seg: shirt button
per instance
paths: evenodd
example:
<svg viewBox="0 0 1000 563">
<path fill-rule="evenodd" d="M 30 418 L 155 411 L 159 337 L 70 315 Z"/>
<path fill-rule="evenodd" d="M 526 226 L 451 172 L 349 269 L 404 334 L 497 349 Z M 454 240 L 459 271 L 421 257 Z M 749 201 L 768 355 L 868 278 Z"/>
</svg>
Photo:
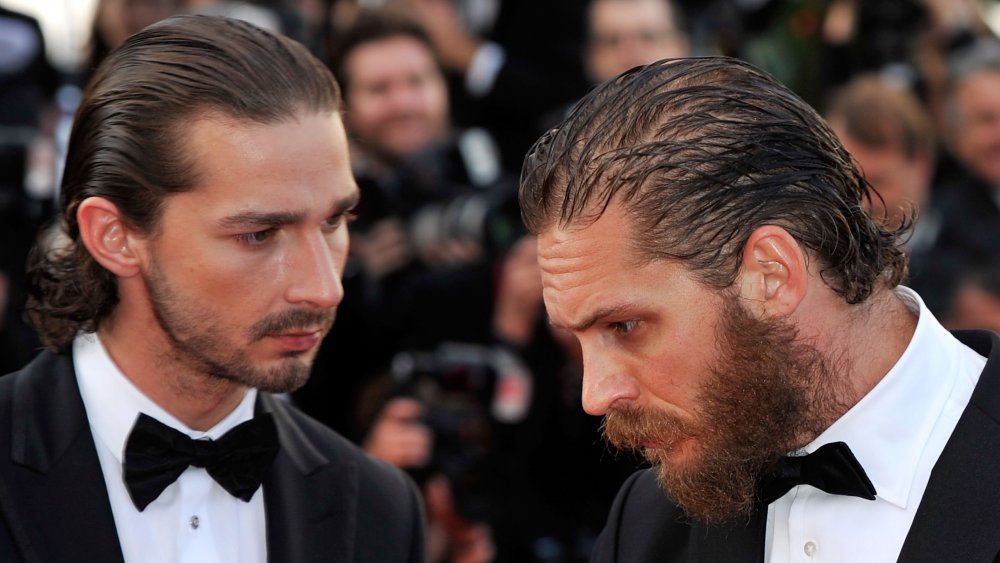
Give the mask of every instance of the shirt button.
<svg viewBox="0 0 1000 563">
<path fill-rule="evenodd" d="M 190 518 L 189 524 L 190 522 L 190 527 L 195 530 L 199 528 L 200 522 L 199 518 L 196 514 Z"/>
<path fill-rule="evenodd" d="M 814 556 L 817 550 L 817 545 L 813 541 L 809 541 L 804 544 L 803 548 L 805 555 L 810 557 Z"/>
</svg>

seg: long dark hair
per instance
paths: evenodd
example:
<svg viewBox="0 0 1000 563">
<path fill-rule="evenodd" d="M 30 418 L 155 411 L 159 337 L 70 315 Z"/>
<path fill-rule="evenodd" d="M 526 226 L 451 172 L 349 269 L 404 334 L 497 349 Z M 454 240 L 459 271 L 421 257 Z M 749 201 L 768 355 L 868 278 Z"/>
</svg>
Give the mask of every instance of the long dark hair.
<svg viewBox="0 0 1000 563">
<path fill-rule="evenodd" d="M 247 122 L 272 123 L 291 118 L 299 111 L 332 112 L 340 110 L 340 89 L 329 71 L 300 44 L 238 20 L 204 16 L 180 16 L 161 21 L 130 37 L 100 65 L 87 88 L 71 134 L 61 192 L 60 235 L 49 244 L 39 243 L 28 260 L 32 284 L 26 310 L 45 344 L 56 349 L 68 344 L 79 331 L 94 331 L 119 301 L 115 276 L 95 261 L 81 241 L 76 215 L 79 204 L 88 197 L 101 196 L 115 204 L 128 227 L 154 234 L 166 196 L 188 190 L 196 183 L 197 168 L 183 150 L 184 126 L 196 118 L 213 112 Z"/>
</svg>

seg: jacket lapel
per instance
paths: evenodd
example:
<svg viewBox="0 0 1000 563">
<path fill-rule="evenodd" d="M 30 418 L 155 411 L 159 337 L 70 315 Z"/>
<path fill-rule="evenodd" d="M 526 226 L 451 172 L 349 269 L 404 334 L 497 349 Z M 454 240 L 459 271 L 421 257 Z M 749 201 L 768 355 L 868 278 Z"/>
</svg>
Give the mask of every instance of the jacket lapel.
<svg viewBox="0 0 1000 563">
<path fill-rule="evenodd" d="M 273 413 L 278 429 L 281 448 L 270 473 L 264 482 L 269 561 L 317 562 L 322 561 L 352 561 L 356 528 L 358 473 L 357 464 L 329 459 L 319 451 L 286 404 L 268 394 L 260 393 L 258 403 L 258 410 Z"/>
<path fill-rule="evenodd" d="M 12 464 L 4 477 L 10 503 L 4 506 L 6 517 L 23 524 L 29 553 L 44 554 L 41 560 L 122 562 L 123 558 L 102 472 L 73 369 L 71 355 L 43 352 L 17 376 L 12 376 L 10 452 Z"/>
<path fill-rule="evenodd" d="M 995 560 L 1000 552 L 1000 490 L 997 486 L 996 469 L 1000 464 L 1000 355 L 1000 339 L 996 334 L 982 331 L 956 331 L 958 338 L 988 359 L 977 386 L 950 439 L 933 469 L 925 492 L 899 557 L 901 563 L 953 561 L 974 562 Z"/>
</svg>

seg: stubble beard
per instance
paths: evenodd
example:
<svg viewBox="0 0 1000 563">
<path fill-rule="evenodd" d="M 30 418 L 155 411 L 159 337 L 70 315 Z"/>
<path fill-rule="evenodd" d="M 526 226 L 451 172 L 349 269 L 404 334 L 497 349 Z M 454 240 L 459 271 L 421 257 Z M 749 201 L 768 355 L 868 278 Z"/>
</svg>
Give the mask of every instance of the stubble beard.
<svg viewBox="0 0 1000 563">
<path fill-rule="evenodd" d="M 697 420 L 683 420 L 670 413 L 633 407 L 608 412 L 603 425 L 604 437 L 617 448 L 638 450 L 658 468 L 659 482 L 666 492 L 689 516 L 714 524 L 750 515 L 758 506 L 757 486 L 762 476 L 772 470 L 779 458 L 805 445 L 845 411 L 832 362 L 813 346 L 798 340 L 796 328 L 785 321 L 757 320 L 731 296 L 723 309 L 718 337 L 723 356 L 711 367 L 707 381 L 697 395 Z"/>
<path fill-rule="evenodd" d="M 210 385 L 233 383 L 273 393 L 285 393 L 299 389 L 309 378 L 314 352 L 290 352 L 274 366 L 257 366 L 251 359 L 247 346 L 272 334 L 299 328 L 322 326 L 324 336 L 333 324 L 335 310 L 294 309 L 267 315 L 252 325 L 244 336 L 247 344 L 243 345 L 228 337 L 210 309 L 184 299 L 173 289 L 156 263 L 150 273 L 144 276 L 154 316 L 170 345 L 164 360 L 177 363 L 188 371 L 199 375 Z M 178 381 L 178 387 L 194 387 Z"/>
</svg>

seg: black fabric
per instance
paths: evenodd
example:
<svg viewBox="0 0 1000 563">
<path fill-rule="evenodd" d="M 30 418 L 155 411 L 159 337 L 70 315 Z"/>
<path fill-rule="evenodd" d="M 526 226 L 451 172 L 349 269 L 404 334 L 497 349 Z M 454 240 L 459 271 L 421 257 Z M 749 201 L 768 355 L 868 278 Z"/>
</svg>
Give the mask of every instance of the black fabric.
<svg viewBox="0 0 1000 563">
<path fill-rule="evenodd" d="M 773 473 L 766 477 L 759 486 L 760 498 L 765 506 L 770 504 L 798 485 L 810 485 L 830 494 L 854 496 L 870 500 L 875 500 L 876 490 L 846 443 L 842 442 L 826 444 L 810 454 L 802 456 L 786 456 L 781 458 Z"/>
<path fill-rule="evenodd" d="M 195 440 L 141 412 L 126 442 L 122 476 L 134 505 L 141 511 L 154 500 L 190 466 L 205 468 L 211 477 L 233 496 L 248 503 L 260 486 L 273 462 L 278 450 L 278 436 L 273 417 L 267 412 L 236 426 L 217 440 Z"/>
</svg>

